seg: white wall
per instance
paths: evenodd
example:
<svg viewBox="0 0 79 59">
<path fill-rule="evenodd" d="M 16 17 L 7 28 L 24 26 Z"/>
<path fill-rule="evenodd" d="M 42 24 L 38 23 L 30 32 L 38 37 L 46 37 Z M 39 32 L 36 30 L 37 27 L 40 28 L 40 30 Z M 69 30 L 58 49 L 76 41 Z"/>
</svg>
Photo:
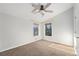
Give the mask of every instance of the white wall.
<svg viewBox="0 0 79 59">
<path fill-rule="evenodd" d="M 73 26 L 74 28 L 73 23 L 73 8 L 70 8 L 70 9 L 60 14 L 53 18 L 52 19 L 52 20 L 42 23 L 42 25 L 43 27 L 45 23 L 51 22 L 52 24 L 52 37 L 48 36 L 45 36 L 45 33 L 41 33 L 44 35 L 44 39 L 47 40 L 60 43 L 68 45 L 73 46 L 73 37 L 74 33 L 73 35 L 74 30 Z M 43 28 L 43 30 L 44 30 L 44 29 Z"/>
<path fill-rule="evenodd" d="M 76 54 L 79 55 L 79 3 L 75 3 L 77 4 L 74 4 L 74 31 L 75 37 L 74 35 L 75 40 L 74 38 L 75 46 Z"/>
<path fill-rule="evenodd" d="M 79 25 L 78 27 L 79 23 L 79 4 L 74 4 L 74 32 L 75 32 L 77 37 L 79 37 Z"/>
<path fill-rule="evenodd" d="M 36 41 L 40 39 L 41 39 L 40 33 L 39 36 L 35 37 L 33 35 L 33 21 L 27 17 L 27 19 L 25 19 L 18 17 L 6 14 L 7 13 L 0 13 L 0 35 L 1 33 L 0 38 L 0 52 L 6 50 L 20 46 L 26 44 Z"/>
<path fill-rule="evenodd" d="M 32 16 L 32 11 L 31 13 L 32 9 L 32 8 L 31 4 L 25 3 L 18 3 L 20 4 L 15 3 L 17 4 L 13 3 L 15 4 L 9 3 L 11 4 L 2 3 L 4 4 L 0 4 L 0 10 L 1 8 L 0 13 L 0 51 L 2 51 L 17 47 L 22 45 L 30 43 L 38 40 L 41 39 L 40 30 L 40 23 L 39 26 L 39 36 L 35 36 L 34 38 L 33 34 L 33 23 L 35 23 L 32 18 L 34 18 Z M 36 23 L 38 23 L 37 21 Z"/>
</svg>

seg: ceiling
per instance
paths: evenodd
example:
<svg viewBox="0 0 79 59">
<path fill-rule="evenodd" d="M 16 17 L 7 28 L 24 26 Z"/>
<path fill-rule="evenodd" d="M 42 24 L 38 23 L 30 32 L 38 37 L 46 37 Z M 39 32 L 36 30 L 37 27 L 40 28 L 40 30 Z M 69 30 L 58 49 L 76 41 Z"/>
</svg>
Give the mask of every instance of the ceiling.
<svg viewBox="0 0 79 59">
<path fill-rule="evenodd" d="M 31 3 L 1 3 L 0 6 L 0 13 L 4 13 L 12 16 L 21 17 L 19 18 L 27 19 L 27 18 L 35 21 L 42 22 L 43 22 L 47 20 L 51 19 L 55 16 L 67 10 L 72 7 L 72 4 L 70 3 L 53 3 L 46 9 L 49 10 L 53 10 L 53 13 L 48 13 L 48 12 L 44 14 L 46 15 L 43 16 L 39 13 L 36 14 L 32 13 L 33 7 L 32 8 Z"/>
</svg>

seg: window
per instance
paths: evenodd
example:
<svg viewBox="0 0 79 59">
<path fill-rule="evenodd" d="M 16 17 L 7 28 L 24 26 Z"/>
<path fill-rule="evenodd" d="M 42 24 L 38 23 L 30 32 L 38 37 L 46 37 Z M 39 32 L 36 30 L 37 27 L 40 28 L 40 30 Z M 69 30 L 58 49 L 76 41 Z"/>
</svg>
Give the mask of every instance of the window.
<svg viewBox="0 0 79 59">
<path fill-rule="evenodd" d="M 39 32 L 38 27 L 39 25 L 38 24 L 34 24 L 33 27 L 33 34 L 34 36 L 38 36 L 38 30 Z"/>
<path fill-rule="evenodd" d="M 47 23 L 46 25 L 45 23 L 45 35 L 48 36 L 52 36 L 52 24 L 51 23 Z"/>
</svg>

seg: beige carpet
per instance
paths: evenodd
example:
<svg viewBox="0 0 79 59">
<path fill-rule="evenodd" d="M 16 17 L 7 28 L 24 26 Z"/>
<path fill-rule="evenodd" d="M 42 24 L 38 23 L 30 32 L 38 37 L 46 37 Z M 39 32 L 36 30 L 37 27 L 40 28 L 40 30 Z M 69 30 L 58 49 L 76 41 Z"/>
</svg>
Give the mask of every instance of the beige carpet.
<svg viewBox="0 0 79 59">
<path fill-rule="evenodd" d="M 15 48 L 7 51 L 1 52 L 0 55 L 5 56 L 74 56 L 75 55 L 74 50 L 72 47 L 67 46 L 55 43 L 44 40 L 40 40 L 35 42 L 34 42 L 26 45 Z"/>
</svg>

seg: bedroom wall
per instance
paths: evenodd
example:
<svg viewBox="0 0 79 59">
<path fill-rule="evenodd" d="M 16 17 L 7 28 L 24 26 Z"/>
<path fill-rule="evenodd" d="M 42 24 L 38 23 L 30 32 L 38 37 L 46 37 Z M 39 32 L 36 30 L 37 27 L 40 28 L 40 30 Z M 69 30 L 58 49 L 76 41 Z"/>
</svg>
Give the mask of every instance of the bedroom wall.
<svg viewBox="0 0 79 59">
<path fill-rule="evenodd" d="M 26 44 L 36 41 L 40 39 L 41 39 L 40 33 L 39 31 L 39 36 L 34 37 L 33 34 L 33 21 L 27 17 L 27 19 L 25 19 L 18 17 L 14 16 L 4 13 L 0 13 L 0 52 L 3 51 L 13 48 Z M 40 24 L 39 27 L 40 29 Z"/>
<path fill-rule="evenodd" d="M 75 3 L 77 4 L 74 4 L 74 36 L 75 40 L 74 38 L 75 45 L 75 47 L 76 55 L 78 55 L 79 57 L 79 3 Z"/>
<path fill-rule="evenodd" d="M 43 30 L 44 32 L 42 32 L 43 38 L 43 39 L 54 42 L 65 44 L 71 46 L 73 46 L 73 38 L 74 32 L 74 28 L 73 24 L 74 26 L 73 21 L 73 8 L 71 8 L 62 13 L 56 16 L 49 21 L 47 21 L 43 23 L 42 24 L 43 28 L 44 26 Z M 44 24 L 46 23 L 52 23 L 52 36 L 51 37 L 49 36 L 45 36 L 45 31 L 44 31 L 45 29 Z"/>
</svg>

